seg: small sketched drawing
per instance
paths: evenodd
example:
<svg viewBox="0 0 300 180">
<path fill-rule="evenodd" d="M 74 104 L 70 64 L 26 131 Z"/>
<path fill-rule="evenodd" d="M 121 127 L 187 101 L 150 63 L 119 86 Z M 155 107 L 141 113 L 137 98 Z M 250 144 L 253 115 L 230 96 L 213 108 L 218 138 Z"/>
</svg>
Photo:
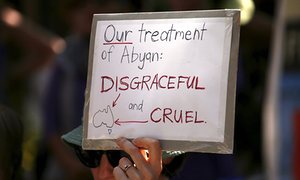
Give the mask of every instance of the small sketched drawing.
<svg viewBox="0 0 300 180">
<path fill-rule="evenodd" d="M 102 126 L 106 126 L 108 129 L 109 134 L 111 134 L 112 130 L 111 128 L 113 127 L 114 123 L 114 116 L 111 108 L 108 104 L 107 107 L 102 110 L 101 109 L 96 112 L 93 117 L 93 126 L 96 128 L 98 128 Z"/>
</svg>

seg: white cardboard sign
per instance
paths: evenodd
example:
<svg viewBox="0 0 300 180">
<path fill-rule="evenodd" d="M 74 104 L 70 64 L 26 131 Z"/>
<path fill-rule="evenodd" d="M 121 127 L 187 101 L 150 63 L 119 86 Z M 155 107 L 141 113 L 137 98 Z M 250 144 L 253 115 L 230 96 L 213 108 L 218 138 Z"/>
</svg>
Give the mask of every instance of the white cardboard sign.
<svg viewBox="0 0 300 180">
<path fill-rule="evenodd" d="M 83 147 L 89 149 L 115 149 L 114 139 L 122 136 L 131 139 L 137 137 L 149 137 L 160 139 L 164 150 L 178 150 L 228 153 L 232 152 L 235 86 L 238 45 L 233 46 L 232 44 L 238 44 L 239 24 L 239 11 L 228 10 L 226 11 L 203 11 L 152 13 L 118 14 L 109 14 L 95 15 L 93 21 L 89 60 L 89 69 L 84 120 L 84 132 Z"/>
</svg>

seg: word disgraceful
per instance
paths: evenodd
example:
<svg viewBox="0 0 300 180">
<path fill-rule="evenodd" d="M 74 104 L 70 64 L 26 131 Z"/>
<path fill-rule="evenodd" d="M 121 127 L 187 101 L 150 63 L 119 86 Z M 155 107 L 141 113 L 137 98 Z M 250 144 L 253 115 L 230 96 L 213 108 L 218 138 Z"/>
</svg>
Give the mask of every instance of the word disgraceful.
<svg viewBox="0 0 300 180">
<path fill-rule="evenodd" d="M 200 78 L 196 76 L 172 76 L 155 74 L 154 76 L 148 75 L 131 77 L 127 76 L 118 77 L 118 76 L 114 77 L 106 76 L 101 76 L 100 81 L 101 79 L 101 88 L 100 92 L 103 93 L 111 91 L 117 91 L 138 90 L 142 91 L 145 90 L 149 91 L 155 89 L 153 90 L 168 89 L 179 89 L 183 88 L 188 89 L 203 90 L 206 88 L 200 85 Z"/>
</svg>

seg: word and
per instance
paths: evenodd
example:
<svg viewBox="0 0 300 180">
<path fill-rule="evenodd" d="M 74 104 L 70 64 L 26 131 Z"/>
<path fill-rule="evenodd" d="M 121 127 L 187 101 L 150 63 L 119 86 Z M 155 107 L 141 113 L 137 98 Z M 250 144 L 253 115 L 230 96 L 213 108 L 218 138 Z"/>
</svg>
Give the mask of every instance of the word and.
<svg viewBox="0 0 300 180">
<path fill-rule="evenodd" d="M 150 120 L 153 122 L 158 123 L 162 122 L 163 123 L 168 123 L 166 122 L 173 123 L 186 123 L 184 124 L 193 123 L 206 123 L 205 121 L 201 120 L 198 119 L 198 115 L 197 111 L 185 110 L 174 110 L 170 108 L 163 108 L 156 107 L 150 114 Z"/>
<path fill-rule="evenodd" d="M 143 101 L 139 104 L 133 103 L 129 103 L 128 108 L 130 110 L 138 110 L 142 112 L 143 112 L 143 102 L 145 101 L 141 100 Z"/>
<path fill-rule="evenodd" d="M 109 92 L 114 90 L 116 92 L 120 91 L 135 90 L 142 90 L 140 91 L 146 90 L 151 91 L 149 90 L 172 89 L 179 89 L 183 88 L 188 89 L 203 90 L 206 88 L 202 86 L 200 86 L 200 78 L 197 76 L 172 76 L 155 74 L 154 76 L 148 75 L 143 76 L 141 77 L 137 76 L 133 77 L 125 76 L 119 77 L 101 76 L 100 81 L 101 79 L 101 87 L 100 92 L 102 93 Z"/>
</svg>

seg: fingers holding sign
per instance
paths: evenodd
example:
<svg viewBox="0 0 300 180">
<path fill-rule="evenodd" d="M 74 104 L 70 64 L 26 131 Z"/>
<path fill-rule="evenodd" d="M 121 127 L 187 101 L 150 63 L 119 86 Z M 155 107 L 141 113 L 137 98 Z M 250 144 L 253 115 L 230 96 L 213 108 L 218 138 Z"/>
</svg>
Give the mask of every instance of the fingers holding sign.
<svg viewBox="0 0 300 180">
<path fill-rule="evenodd" d="M 133 144 L 140 148 L 145 149 L 148 151 L 148 157 L 146 158 L 148 162 L 154 169 L 157 174 L 160 174 L 162 170 L 162 150 L 160 144 L 160 143 L 158 140 L 150 138 L 137 138 L 133 140 Z"/>
<path fill-rule="evenodd" d="M 124 157 L 119 161 L 119 165 L 114 170 L 114 175 L 116 179 L 158 179 L 162 170 L 162 152 L 159 141 L 151 138 L 139 138 L 135 139 L 131 142 L 124 138 L 120 138 L 116 141 L 119 147 L 130 155 L 134 163 L 134 165 L 128 158 Z M 148 150 L 148 158 L 141 151 L 145 149 Z"/>
</svg>

